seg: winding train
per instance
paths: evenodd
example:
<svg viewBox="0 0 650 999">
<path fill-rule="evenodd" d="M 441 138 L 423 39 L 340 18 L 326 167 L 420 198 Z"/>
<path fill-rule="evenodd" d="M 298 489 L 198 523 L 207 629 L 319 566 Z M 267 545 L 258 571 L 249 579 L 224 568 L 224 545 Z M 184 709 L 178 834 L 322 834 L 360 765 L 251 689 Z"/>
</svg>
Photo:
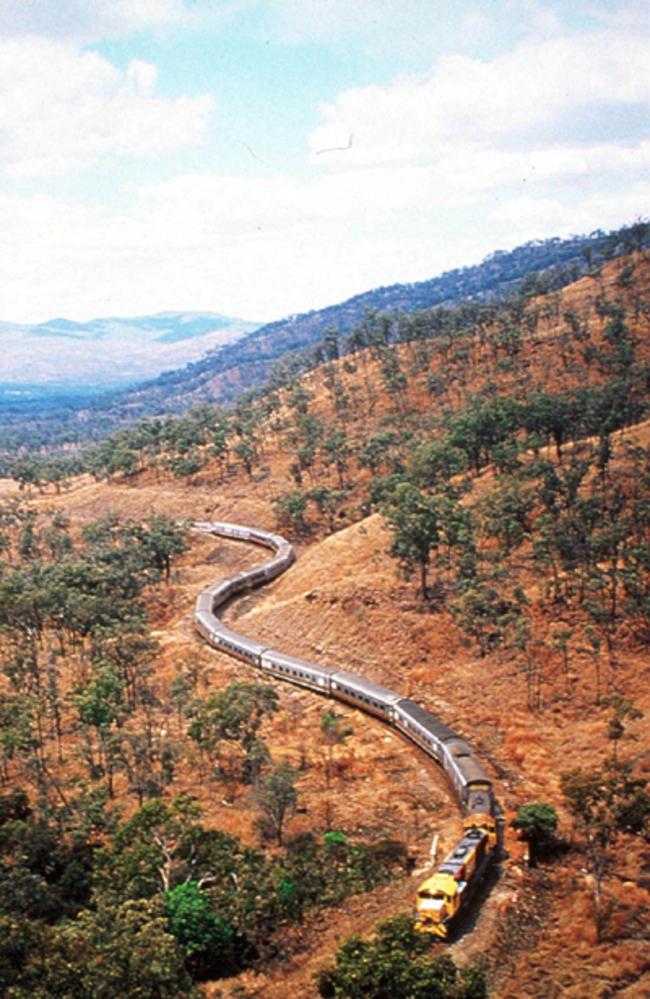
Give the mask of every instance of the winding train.
<svg viewBox="0 0 650 999">
<path fill-rule="evenodd" d="M 273 580 L 287 569 L 295 559 L 292 546 L 279 535 L 255 528 L 220 522 L 194 522 L 195 530 L 227 538 L 247 541 L 272 550 L 273 557 L 262 564 L 211 585 L 198 596 L 195 612 L 195 626 L 203 638 L 217 649 L 260 669 L 267 675 L 299 685 L 344 702 L 379 718 L 402 733 L 443 768 L 464 816 L 464 835 L 433 874 L 417 889 L 416 926 L 420 931 L 445 939 L 450 925 L 459 912 L 465 910 L 470 893 L 487 869 L 498 848 L 500 812 L 490 779 L 468 743 L 429 712 L 410 699 L 349 672 L 317 664 L 268 648 L 260 642 L 232 631 L 217 617 L 217 611 L 235 595 Z"/>
</svg>

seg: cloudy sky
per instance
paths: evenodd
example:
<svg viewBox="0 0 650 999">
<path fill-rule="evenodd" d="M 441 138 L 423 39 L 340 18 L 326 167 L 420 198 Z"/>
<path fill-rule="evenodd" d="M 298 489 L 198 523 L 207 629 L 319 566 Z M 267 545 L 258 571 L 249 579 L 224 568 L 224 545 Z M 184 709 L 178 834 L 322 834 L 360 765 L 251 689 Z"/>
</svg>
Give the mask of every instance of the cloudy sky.
<svg viewBox="0 0 650 999">
<path fill-rule="evenodd" d="M 650 15 L 645 0 L 182 0 L 0 0 L 0 320 L 37 322 L 59 315 L 75 319 L 182 309 L 212 310 L 262 321 L 335 302 L 376 285 L 422 279 L 532 238 L 611 228 L 648 214 L 650 202 Z"/>
</svg>

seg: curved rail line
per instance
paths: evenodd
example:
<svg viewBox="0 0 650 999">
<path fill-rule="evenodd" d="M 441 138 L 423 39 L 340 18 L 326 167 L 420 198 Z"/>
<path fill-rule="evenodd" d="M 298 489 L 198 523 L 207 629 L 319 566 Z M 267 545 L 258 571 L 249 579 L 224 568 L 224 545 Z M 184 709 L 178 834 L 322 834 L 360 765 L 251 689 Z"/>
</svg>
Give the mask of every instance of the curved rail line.
<svg viewBox="0 0 650 999">
<path fill-rule="evenodd" d="M 352 673 L 313 663 L 267 647 L 254 639 L 238 634 L 222 623 L 216 612 L 233 596 L 273 580 L 285 571 L 296 560 L 293 548 L 282 536 L 255 528 L 220 522 L 194 522 L 197 531 L 231 539 L 247 541 L 271 550 L 274 556 L 264 563 L 212 584 L 198 596 L 194 617 L 195 627 L 204 639 L 216 649 L 261 669 L 264 674 L 305 687 L 353 706 L 380 719 L 399 731 L 443 768 L 464 816 L 464 834 L 433 875 L 420 886 L 417 895 L 417 928 L 440 938 L 447 937 L 450 924 L 458 914 L 466 909 L 471 892 L 487 869 L 497 850 L 500 812 L 491 781 L 468 743 L 432 714 L 410 699 Z"/>
</svg>

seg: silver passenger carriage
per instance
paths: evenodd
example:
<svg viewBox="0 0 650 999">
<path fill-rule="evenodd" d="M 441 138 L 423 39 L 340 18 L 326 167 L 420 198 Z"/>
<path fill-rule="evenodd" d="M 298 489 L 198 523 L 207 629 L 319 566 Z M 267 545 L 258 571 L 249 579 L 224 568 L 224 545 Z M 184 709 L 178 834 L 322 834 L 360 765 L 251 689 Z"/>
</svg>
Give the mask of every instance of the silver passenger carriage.
<svg viewBox="0 0 650 999">
<path fill-rule="evenodd" d="M 439 763 L 443 760 L 443 746 L 446 740 L 455 738 L 455 733 L 442 722 L 425 709 L 415 702 L 406 698 L 401 698 L 394 710 L 394 722 L 395 726 Z"/>
<path fill-rule="evenodd" d="M 205 611 L 200 616 L 197 612 L 195 620 L 200 631 L 212 645 L 230 655 L 234 656 L 259 667 L 262 653 L 265 647 L 261 643 L 232 631 L 213 615 L 206 616 L 211 620 L 206 620 Z"/>
<path fill-rule="evenodd" d="M 394 706 L 402 699 L 400 694 L 364 679 L 354 674 L 343 671 L 332 672 L 331 679 L 331 692 L 333 696 L 365 711 L 385 720 L 392 721 Z"/>
<path fill-rule="evenodd" d="M 296 684 L 310 688 L 324 694 L 330 694 L 331 678 L 335 671 L 329 667 L 319 665 L 278 651 L 266 649 L 261 656 L 261 666 L 263 670 L 281 679 L 288 680 Z"/>
<path fill-rule="evenodd" d="M 445 742 L 443 749 L 442 764 L 450 779 L 463 806 L 467 806 L 469 796 L 473 788 L 491 788 L 491 783 L 485 771 L 470 747 L 465 740 L 456 735 L 451 739 Z"/>
</svg>

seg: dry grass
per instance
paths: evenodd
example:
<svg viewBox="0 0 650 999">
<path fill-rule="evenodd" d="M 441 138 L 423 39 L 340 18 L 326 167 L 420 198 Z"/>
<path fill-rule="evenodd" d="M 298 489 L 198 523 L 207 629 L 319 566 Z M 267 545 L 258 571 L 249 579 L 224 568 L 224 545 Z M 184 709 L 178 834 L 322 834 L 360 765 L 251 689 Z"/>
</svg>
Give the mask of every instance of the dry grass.
<svg viewBox="0 0 650 999">
<path fill-rule="evenodd" d="M 594 707 L 589 659 L 575 651 L 571 667 L 578 679 L 569 698 L 556 662 L 544 663 L 549 682 L 542 713 L 527 711 L 524 679 L 511 657 L 498 652 L 480 659 L 445 613 L 423 613 L 411 583 L 398 579 L 388 553 L 389 539 L 381 517 L 375 515 L 301 547 L 298 563 L 275 584 L 234 604 L 227 614 L 232 625 L 274 647 L 353 670 L 415 698 L 472 741 L 493 778 L 509 819 L 526 800 L 547 800 L 559 808 L 563 834 L 571 834 L 571 824 L 563 809 L 558 775 L 565 769 L 594 766 L 607 750 L 605 709 Z M 573 851 L 546 871 L 547 888 L 522 870 L 522 846 L 509 829 L 504 877 L 483 902 L 475 928 L 452 947 L 461 962 L 493 954 L 493 999 L 581 999 L 619 995 L 634 999 L 650 994 L 647 946 L 639 928 L 639 914 L 650 906 L 649 893 L 637 883 L 646 860 L 638 846 L 622 840 L 613 857 L 616 875 L 606 880 L 614 904 L 604 943 L 596 944 L 591 893 L 582 871 L 585 857 Z M 352 832 L 383 831 L 404 838 L 422 865 L 434 832 L 440 832 L 442 852 L 460 831 L 460 818 L 439 770 L 379 723 L 341 705 L 335 708 L 354 729 L 348 744 L 336 750 L 337 770 L 330 793 L 325 789 L 323 751 L 319 736 L 320 713 L 329 705 L 316 695 L 278 684 L 281 713 L 264 731 L 274 756 L 306 765 L 299 782 L 304 812 L 291 820 L 289 833 L 324 829 L 328 820 Z M 270 433 L 263 454 L 271 475 L 255 483 L 242 474 L 223 483 L 210 467 L 193 486 L 145 475 L 132 485 L 79 479 L 66 494 L 33 497 L 34 505 L 63 507 L 78 525 L 113 510 L 135 519 L 155 512 L 179 517 L 233 520 L 274 528 L 273 500 L 291 486 L 287 449 Z M 234 679 L 257 679 L 254 671 L 202 646 L 192 630 L 192 603 L 203 586 L 257 560 L 260 553 L 245 546 L 196 535 L 170 586 L 156 597 L 153 626 L 162 650 L 156 662 L 156 682 L 164 693 L 181 663 L 198 663 L 203 672 L 202 692 L 217 689 Z M 232 996 L 236 987 L 260 999 L 314 999 L 312 976 L 350 932 L 369 933 L 377 920 L 412 906 L 416 877 L 342 904 L 339 911 L 313 915 L 295 933 L 286 962 L 206 989 L 208 995 Z M 542 320 L 526 349 L 532 383 L 544 371 L 548 390 L 572 383 L 570 367 L 557 362 L 562 343 L 563 311 L 572 307 L 596 337 L 600 321 L 592 308 L 596 294 L 622 295 L 631 311 L 650 292 L 650 265 L 639 260 L 635 288 L 623 290 L 616 285 L 621 263 L 606 265 L 600 278 L 586 278 L 555 296 L 555 311 Z M 221 791 L 185 762 L 171 790 L 192 792 L 205 808 L 205 820 L 254 843 L 254 807 L 249 793 L 243 790 L 232 805 L 223 804 Z M 647 653 L 630 638 L 623 648 L 616 681 L 620 691 L 634 698 L 646 717 L 636 726 L 639 741 L 622 748 L 641 763 L 649 745 L 650 694 Z M 313 409 L 329 419 L 333 406 L 317 370 L 306 379 L 314 395 Z M 488 349 L 476 345 L 469 360 L 475 391 L 491 362 Z M 336 370 L 350 392 L 363 400 L 363 369 L 348 373 L 339 361 Z M 433 404 L 422 379 L 411 380 L 409 402 L 424 411 Z M 616 436 L 620 440 L 650 444 L 650 421 Z M 366 428 L 374 425 L 395 403 L 380 395 L 372 417 L 358 416 Z M 638 331 L 644 357 L 650 349 L 647 316 L 640 315 Z M 476 480 L 474 495 L 479 497 L 494 481 L 489 469 Z M 523 579 L 528 594 L 539 597 L 536 580 Z M 16 489 L 0 482 L 0 497 L 9 497 Z M 498 390 L 509 390 L 508 373 L 499 376 Z M 541 608 L 536 625 L 543 628 L 545 610 Z M 504 926 L 512 936 L 504 945 Z"/>
</svg>

